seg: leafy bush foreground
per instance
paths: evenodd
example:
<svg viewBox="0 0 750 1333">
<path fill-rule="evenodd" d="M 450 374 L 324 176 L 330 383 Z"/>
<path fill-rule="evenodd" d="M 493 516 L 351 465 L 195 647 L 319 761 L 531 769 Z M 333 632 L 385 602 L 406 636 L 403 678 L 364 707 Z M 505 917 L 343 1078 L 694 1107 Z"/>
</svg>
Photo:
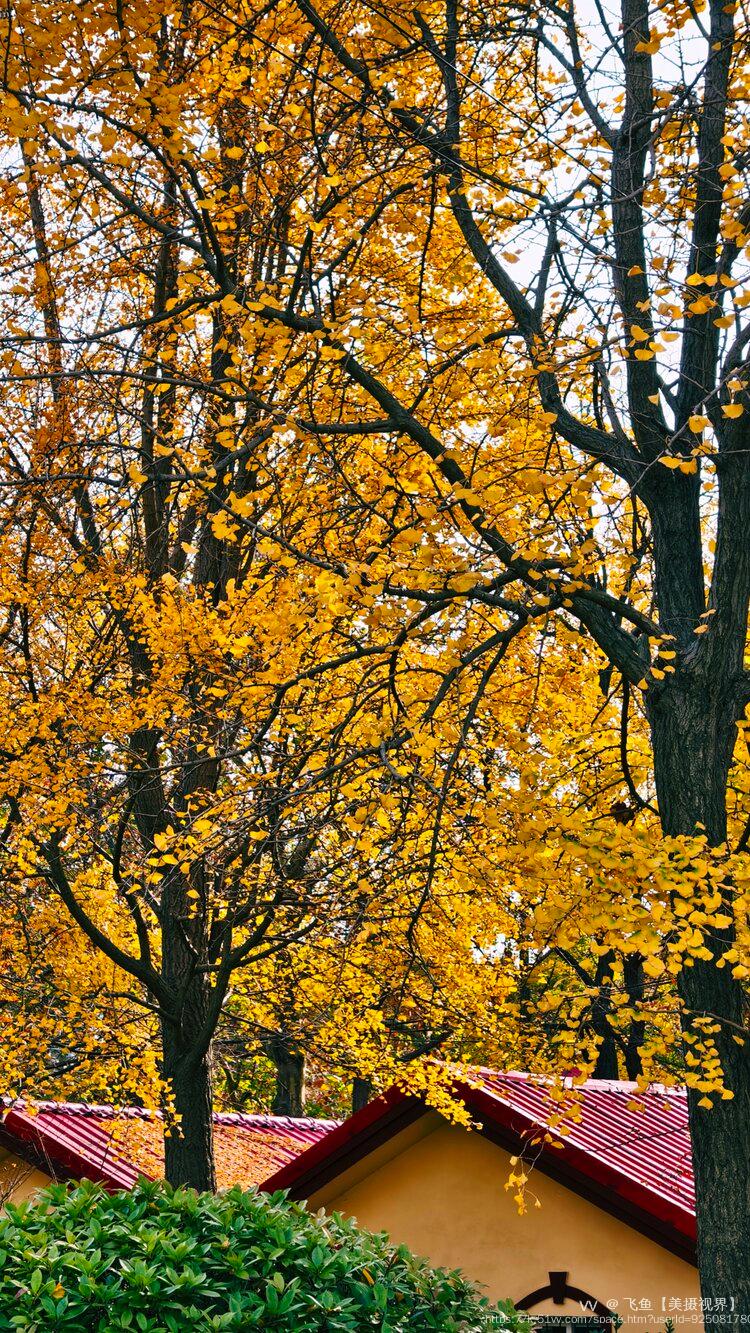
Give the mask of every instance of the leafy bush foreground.
<svg viewBox="0 0 750 1333">
<path fill-rule="evenodd" d="M 404 1247 L 393 1248 L 384 1236 L 364 1232 L 339 1216 L 312 1215 L 280 1194 L 271 1196 L 235 1189 L 214 1197 L 143 1181 L 136 1189 L 111 1196 L 88 1182 L 76 1188 L 53 1185 L 33 1202 L 10 1208 L 0 1220 L 0 1329 L 38 1333 L 56 1329 L 102 1333 L 184 1333 L 188 1330 L 324 1330 L 328 1333 L 373 1329 L 391 1333 L 449 1330 L 481 1333 L 524 1326 L 510 1306 L 490 1307 L 460 1273 L 431 1269 Z"/>
</svg>

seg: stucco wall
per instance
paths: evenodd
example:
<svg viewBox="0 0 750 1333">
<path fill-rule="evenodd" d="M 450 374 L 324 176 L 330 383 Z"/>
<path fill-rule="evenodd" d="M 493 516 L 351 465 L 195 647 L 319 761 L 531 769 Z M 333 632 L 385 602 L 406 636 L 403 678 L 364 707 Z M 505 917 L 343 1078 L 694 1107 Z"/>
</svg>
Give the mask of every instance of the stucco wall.
<svg viewBox="0 0 750 1333">
<path fill-rule="evenodd" d="M 20 1203 L 51 1182 L 51 1177 L 29 1165 L 9 1152 L 0 1148 L 0 1206 L 7 1202 Z"/>
<path fill-rule="evenodd" d="M 528 1187 L 529 1212 L 519 1217 L 511 1192 L 503 1188 L 511 1170 L 509 1155 L 477 1134 L 447 1124 L 435 1115 L 423 1119 L 311 1198 L 309 1206 L 341 1211 L 368 1228 L 385 1231 L 440 1266 L 459 1267 L 485 1286 L 490 1297 L 518 1300 L 547 1284 L 549 1270 L 568 1271 L 570 1283 L 603 1302 L 615 1301 L 625 1330 L 657 1333 L 669 1312 L 679 1330 L 702 1328 L 698 1313 L 685 1308 L 700 1295 L 696 1269 L 539 1171 L 531 1171 Z M 560 1306 L 549 1303 L 534 1308 L 536 1313 L 562 1313 Z M 669 1311 L 670 1297 L 681 1303 Z"/>
</svg>

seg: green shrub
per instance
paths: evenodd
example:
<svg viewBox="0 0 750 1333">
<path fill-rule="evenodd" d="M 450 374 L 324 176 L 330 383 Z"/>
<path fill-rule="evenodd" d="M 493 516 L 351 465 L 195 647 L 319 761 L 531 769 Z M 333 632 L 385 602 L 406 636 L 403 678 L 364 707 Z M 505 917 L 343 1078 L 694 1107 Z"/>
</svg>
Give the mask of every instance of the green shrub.
<svg viewBox="0 0 750 1333">
<path fill-rule="evenodd" d="M 343 1218 L 312 1215 L 280 1194 L 269 1196 L 235 1189 L 214 1197 L 143 1181 L 136 1189 L 111 1196 L 94 1185 L 52 1186 L 33 1202 L 10 1208 L 0 1220 L 0 1330 L 46 1333 L 50 1330 L 149 1333 L 184 1333 L 188 1330 L 323 1330 L 334 1333 L 371 1329 L 392 1333 L 419 1333 L 423 1330 L 493 1330 L 523 1327 L 511 1307 L 490 1307 L 461 1274 L 430 1269 L 404 1247 L 391 1248 L 385 1236 L 362 1232 Z"/>
</svg>

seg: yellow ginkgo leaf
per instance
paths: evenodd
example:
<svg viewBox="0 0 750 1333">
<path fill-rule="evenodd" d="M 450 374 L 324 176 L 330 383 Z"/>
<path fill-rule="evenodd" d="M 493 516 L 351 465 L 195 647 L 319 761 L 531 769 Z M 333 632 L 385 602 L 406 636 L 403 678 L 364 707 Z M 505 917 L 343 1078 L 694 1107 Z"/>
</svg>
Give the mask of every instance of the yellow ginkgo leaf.
<svg viewBox="0 0 750 1333">
<path fill-rule="evenodd" d="M 649 956 L 644 960 L 643 967 L 643 971 L 649 976 L 653 978 L 658 978 L 664 971 L 664 964 L 657 956 Z"/>
<path fill-rule="evenodd" d="M 744 413 L 744 408 L 742 404 L 736 403 L 725 405 L 722 408 L 723 415 L 728 418 L 733 419 L 739 418 Z"/>
<path fill-rule="evenodd" d="M 468 592 L 477 584 L 477 576 L 472 573 L 464 573 L 452 577 L 449 581 L 449 586 L 452 591 L 460 593 Z"/>
</svg>

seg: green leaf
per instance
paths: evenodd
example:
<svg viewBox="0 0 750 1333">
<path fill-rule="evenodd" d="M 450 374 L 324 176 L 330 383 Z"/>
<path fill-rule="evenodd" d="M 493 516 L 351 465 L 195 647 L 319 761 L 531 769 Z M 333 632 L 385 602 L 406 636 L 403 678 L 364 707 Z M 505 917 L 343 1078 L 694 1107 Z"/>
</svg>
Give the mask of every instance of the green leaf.
<svg viewBox="0 0 750 1333">
<path fill-rule="evenodd" d="M 368 1328 L 403 1333 L 509 1330 L 523 1327 L 512 1308 L 490 1307 L 461 1275 L 433 1270 L 403 1247 L 391 1248 L 385 1236 L 360 1231 L 348 1218 L 316 1218 L 281 1195 L 270 1196 L 234 1189 L 220 1196 L 202 1195 L 151 1182 L 111 1197 L 90 1182 L 75 1188 L 54 1185 L 29 1206 L 10 1210 L 0 1220 L 3 1262 L 0 1266 L 0 1333 L 48 1333 L 55 1328 L 75 1333 L 178 1333 L 194 1328 L 222 1333 L 274 1329 L 284 1333 L 357 1333 Z M 66 1293 L 58 1299 L 51 1294 L 58 1281 Z"/>
</svg>

